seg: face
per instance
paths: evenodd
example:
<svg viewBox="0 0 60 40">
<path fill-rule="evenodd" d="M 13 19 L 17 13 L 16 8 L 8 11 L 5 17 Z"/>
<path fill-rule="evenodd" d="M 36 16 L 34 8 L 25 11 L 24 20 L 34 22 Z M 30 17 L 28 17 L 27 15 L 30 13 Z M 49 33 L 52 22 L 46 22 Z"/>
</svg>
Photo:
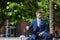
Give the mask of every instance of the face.
<svg viewBox="0 0 60 40">
<path fill-rule="evenodd" d="M 42 18 L 42 14 L 40 13 L 39 13 L 35 15 L 38 17 L 36 18 L 41 19 Z"/>
</svg>

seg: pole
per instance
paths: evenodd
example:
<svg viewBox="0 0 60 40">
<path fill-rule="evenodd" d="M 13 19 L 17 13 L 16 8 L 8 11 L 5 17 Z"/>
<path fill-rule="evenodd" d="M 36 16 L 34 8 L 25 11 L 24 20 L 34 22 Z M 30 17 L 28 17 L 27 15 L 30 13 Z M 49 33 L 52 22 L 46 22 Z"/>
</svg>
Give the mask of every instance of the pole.
<svg viewBox="0 0 60 40">
<path fill-rule="evenodd" d="M 8 24 L 9 20 L 7 18 L 6 23 L 6 37 L 8 37 L 9 33 L 9 22 Z"/>
</svg>

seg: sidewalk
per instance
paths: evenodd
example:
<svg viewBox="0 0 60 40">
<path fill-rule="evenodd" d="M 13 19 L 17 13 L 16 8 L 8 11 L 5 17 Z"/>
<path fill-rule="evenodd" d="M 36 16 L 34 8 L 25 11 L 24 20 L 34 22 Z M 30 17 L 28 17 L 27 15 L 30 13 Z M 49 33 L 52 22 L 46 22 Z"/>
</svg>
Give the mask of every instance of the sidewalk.
<svg viewBox="0 0 60 40">
<path fill-rule="evenodd" d="M 19 37 L 9 37 L 7 38 L 0 38 L 0 40 L 19 40 Z M 56 40 L 60 40 L 60 39 L 56 39 Z"/>
<path fill-rule="evenodd" d="M 0 40 L 19 40 L 19 37 L 9 37 L 7 38 L 0 38 Z"/>
</svg>

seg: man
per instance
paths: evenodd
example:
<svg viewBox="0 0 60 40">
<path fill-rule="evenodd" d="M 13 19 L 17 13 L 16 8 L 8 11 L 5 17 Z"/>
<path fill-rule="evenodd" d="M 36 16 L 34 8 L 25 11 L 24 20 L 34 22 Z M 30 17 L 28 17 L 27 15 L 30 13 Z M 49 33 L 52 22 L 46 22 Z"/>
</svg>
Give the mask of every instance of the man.
<svg viewBox="0 0 60 40">
<path fill-rule="evenodd" d="M 33 28 L 33 33 L 30 39 L 31 40 L 36 40 L 36 37 L 39 36 L 43 38 L 45 40 L 49 40 L 50 36 L 49 35 L 47 26 L 45 21 L 43 20 L 42 19 L 42 13 L 38 11 L 36 13 L 36 17 L 37 17 L 35 21 L 34 19 L 30 25 L 25 28 L 28 30 L 30 29 L 28 28 Z"/>
</svg>

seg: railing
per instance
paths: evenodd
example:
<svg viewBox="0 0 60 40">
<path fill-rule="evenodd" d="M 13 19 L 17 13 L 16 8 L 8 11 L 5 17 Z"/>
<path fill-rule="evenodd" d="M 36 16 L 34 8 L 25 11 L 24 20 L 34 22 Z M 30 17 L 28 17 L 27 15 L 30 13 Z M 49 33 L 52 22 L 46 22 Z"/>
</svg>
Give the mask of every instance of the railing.
<svg viewBox="0 0 60 40">
<path fill-rule="evenodd" d="M 16 33 L 15 28 L 17 27 L 13 26 L 9 26 L 8 29 L 9 30 L 6 30 L 7 28 L 5 25 L 5 33 L 4 34 L 0 33 L 0 37 L 14 37 L 15 35 L 15 31 Z"/>
<path fill-rule="evenodd" d="M 15 34 L 16 30 L 15 32 L 16 27 L 11 27 L 10 25 L 10 37 L 14 37 L 15 35 Z"/>
</svg>

